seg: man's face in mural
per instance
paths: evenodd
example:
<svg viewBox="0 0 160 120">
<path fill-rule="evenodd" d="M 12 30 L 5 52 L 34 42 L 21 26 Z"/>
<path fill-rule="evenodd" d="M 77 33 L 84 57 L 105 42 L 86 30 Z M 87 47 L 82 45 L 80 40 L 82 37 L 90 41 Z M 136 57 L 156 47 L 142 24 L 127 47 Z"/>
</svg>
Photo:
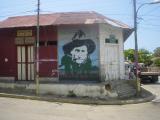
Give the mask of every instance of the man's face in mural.
<svg viewBox="0 0 160 120">
<path fill-rule="evenodd" d="M 82 38 L 85 37 L 83 31 L 77 31 L 73 37 L 72 36 L 72 41 L 69 42 L 63 45 L 62 49 L 63 49 L 64 54 L 61 59 L 61 63 L 60 67 L 64 66 L 65 67 L 60 69 L 62 69 L 62 73 L 64 76 L 65 77 L 78 77 L 77 75 L 81 74 L 85 74 L 93 72 L 92 71 L 93 66 L 92 65 L 92 58 L 90 58 L 90 55 L 94 52 L 96 48 L 96 46 L 95 42 L 91 39 Z M 72 76 L 67 75 L 69 74 L 72 74 Z M 95 57 L 94 55 L 93 57 Z"/>
<path fill-rule="evenodd" d="M 74 61 L 79 64 L 82 64 L 87 58 L 88 53 L 87 48 L 84 44 L 83 46 L 77 47 L 75 47 L 71 52 L 73 62 Z"/>
</svg>

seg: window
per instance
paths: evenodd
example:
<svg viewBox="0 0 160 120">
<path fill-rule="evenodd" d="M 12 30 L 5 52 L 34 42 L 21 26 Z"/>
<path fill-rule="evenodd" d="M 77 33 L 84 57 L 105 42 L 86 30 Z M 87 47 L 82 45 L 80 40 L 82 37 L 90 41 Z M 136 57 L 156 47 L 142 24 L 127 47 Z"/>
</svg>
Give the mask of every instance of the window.
<svg viewBox="0 0 160 120">
<path fill-rule="evenodd" d="M 39 46 L 45 46 L 45 42 L 44 41 L 40 41 L 39 44 Z"/>
<path fill-rule="evenodd" d="M 47 41 L 47 46 L 51 45 L 55 45 L 56 46 L 57 45 L 57 41 Z"/>
<path fill-rule="evenodd" d="M 55 46 L 53 45 L 57 46 L 57 41 L 40 41 L 39 44 L 39 46 Z"/>
</svg>

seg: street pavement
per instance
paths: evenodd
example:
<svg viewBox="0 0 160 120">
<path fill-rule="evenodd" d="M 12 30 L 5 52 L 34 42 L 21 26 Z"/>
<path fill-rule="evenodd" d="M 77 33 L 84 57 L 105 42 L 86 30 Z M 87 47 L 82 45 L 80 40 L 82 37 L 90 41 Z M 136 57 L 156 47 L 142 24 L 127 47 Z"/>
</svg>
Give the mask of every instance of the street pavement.
<svg viewBox="0 0 160 120">
<path fill-rule="evenodd" d="M 25 99 L 20 99 L 10 98 L 0 97 L 0 120 L 160 120 L 160 102 L 153 102 L 155 101 L 150 102 L 137 104 L 117 105 L 86 105 L 74 104 L 60 103 L 41 101 Z M 156 83 L 158 84 L 149 84 L 141 85 L 145 88 L 157 95 L 156 99 L 160 97 L 160 84 Z"/>
<path fill-rule="evenodd" d="M 155 93 L 156 97 L 152 102 L 156 103 L 160 103 L 160 78 L 159 76 L 159 81 L 157 83 L 151 84 L 146 84 L 142 85 L 143 87 L 149 91 L 151 91 L 154 95 Z"/>
</svg>

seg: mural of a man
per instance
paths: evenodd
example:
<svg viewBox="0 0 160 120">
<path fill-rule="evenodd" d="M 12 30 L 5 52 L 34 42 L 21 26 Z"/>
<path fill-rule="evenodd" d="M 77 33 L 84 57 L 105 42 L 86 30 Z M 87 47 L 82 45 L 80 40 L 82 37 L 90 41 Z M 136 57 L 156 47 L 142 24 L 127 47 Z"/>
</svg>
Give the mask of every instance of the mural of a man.
<svg viewBox="0 0 160 120">
<path fill-rule="evenodd" d="M 76 32 L 72 39 L 72 41 L 64 45 L 63 48 L 64 55 L 61 59 L 61 66 L 64 66 L 64 69 L 65 73 L 74 73 L 72 74 L 80 73 L 78 74 L 85 73 L 89 73 L 91 71 L 92 67 L 92 62 L 90 58 L 90 53 L 91 55 L 94 51 L 96 47 L 95 43 L 90 39 L 79 39 L 83 36 L 85 36 L 85 34 L 81 31 L 77 31 L 79 32 Z M 78 35 L 78 39 L 77 37 Z"/>
</svg>

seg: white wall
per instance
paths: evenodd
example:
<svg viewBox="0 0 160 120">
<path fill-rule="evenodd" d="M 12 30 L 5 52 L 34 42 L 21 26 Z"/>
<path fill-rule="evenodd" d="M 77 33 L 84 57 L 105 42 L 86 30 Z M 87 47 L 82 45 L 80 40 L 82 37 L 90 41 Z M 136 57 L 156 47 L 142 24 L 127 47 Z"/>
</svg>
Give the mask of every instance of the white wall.
<svg viewBox="0 0 160 120">
<path fill-rule="evenodd" d="M 99 34 L 100 46 L 101 50 L 100 48 L 100 53 L 101 61 L 100 59 L 101 72 L 101 76 L 102 76 L 101 80 L 103 81 L 105 79 L 106 75 L 107 68 L 105 67 L 107 67 L 105 57 L 106 56 L 105 47 L 107 47 L 105 41 L 106 38 L 110 38 L 109 37 L 110 34 L 114 34 L 118 40 L 118 42 L 119 50 L 117 54 L 119 55 L 119 65 L 120 63 L 119 70 L 119 78 L 117 78 L 117 79 L 121 78 L 119 79 L 124 79 L 124 60 L 123 47 L 124 49 L 123 40 L 122 30 L 121 28 L 117 28 L 110 25 L 104 24 L 100 24 L 99 27 Z M 114 54 L 109 54 L 112 56 L 114 56 Z"/>
<path fill-rule="evenodd" d="M 96 50 L 94 52 L 91 56 L 92 60 L 92 63 L 96 65 L 100 68 L 100 80 L 103 81 L 106 79 L 106 74 L 108 70 L 107 67 L 108 67 L 107 62 L 106 51 L 107 43 L 106 45 L 105 40 L 107 37 L 108 39 L 110 34 L 114 34 L 118 40 L 118 49 L 117 54 L 119 58 L 118 62 L 119 64 L 118 68 L 115 70 L 117 70 L 119 75 L 118 75 L 117 79 L 124 79 L 124 72 L 125 74 L 124 67 L 124 60 L 123 47 L 124 49 L 123 38 L 122 29 L 120 28 L 114 27 L 110 25 L 104 24 L 96 24 L 92 25 L 84 25 L 60 26 L 58 28 L 58 56 L 59 54 L 58 61 L 59 66 L 61 63 L 61 59 L 64 54 L 62 48 L 63 45 L 73 40 L 72 39 L 72 38 L 75 32 L 80 29 L 81 30 L 85 32 L 86 36 L 86 38 L 91 39 L 95 42 L 96 46 Z M 114 54 L 111 53 L 110 56 L 114 57 Z M 112 74 L 114 72 L 113 70 Z"/>
</svg>

